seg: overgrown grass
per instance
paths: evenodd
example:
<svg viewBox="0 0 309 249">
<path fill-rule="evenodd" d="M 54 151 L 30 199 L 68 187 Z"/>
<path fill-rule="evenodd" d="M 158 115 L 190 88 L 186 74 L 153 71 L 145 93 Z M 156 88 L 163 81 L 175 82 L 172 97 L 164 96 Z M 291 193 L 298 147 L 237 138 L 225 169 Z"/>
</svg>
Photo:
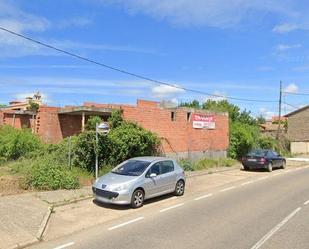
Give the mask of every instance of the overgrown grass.
<svg viewBox="0 0 309 249">
<path fill-rule="evenodd" d="M 237 161 L 233 159 L 229 158 L 224 158 L 214 159 L 204 158 L 194 162 L 187 159 L 182 159 L 178 161 L 180 165 L 184 168 L 185 171 L 191 171 L 204 170 L 213 168 L 218 167 L 230 167 L 237 163 Z"/>
<path fill-rule="evenodd" d="M 55 160 L 54 155 L 49 156 L 41 157 L 33 159 L 21 159 L 14 161 L 8 162 L 4 164 L 7 168 L 10 168 L 10 174 L 19 176 L 19 186 L 23 189 L 53 190 L 60 189 L 74 189 L 78 188 L 82 185 L 86 185 L 90 184 L 94 177 L 90 173 L 85 170 L 78 168 L 74 167 L 70 170 L 66 164 L 61 164 L 59 161 Z"/>
</svg>

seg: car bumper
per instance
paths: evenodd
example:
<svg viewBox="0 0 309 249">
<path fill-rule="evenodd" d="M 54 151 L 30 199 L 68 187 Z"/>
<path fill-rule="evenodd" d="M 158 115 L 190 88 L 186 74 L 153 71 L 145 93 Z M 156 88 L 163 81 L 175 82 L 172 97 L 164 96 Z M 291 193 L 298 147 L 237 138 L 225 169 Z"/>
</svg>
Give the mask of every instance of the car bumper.
<svg viewBox="0 0 309 249">
<path fill-rule="evenodd" d="M 263 163 L 265 164 L 258 163 L 252 164 L 253 163 L 249 164 L 243 163 L 243 166 L 248 168 L 251 169 L 267 169 L 267 164 Z"/>
<path fill-rule="evenodd" d="M 131 198 L 132 194 L 127 191 L 114 192 L 108 191 L 93 187 L 92 189 L 93 191 L 93 196 L 95 200 L 104 203 L 121 205 L 126 205 L 131 203 Z"/>
</svg>

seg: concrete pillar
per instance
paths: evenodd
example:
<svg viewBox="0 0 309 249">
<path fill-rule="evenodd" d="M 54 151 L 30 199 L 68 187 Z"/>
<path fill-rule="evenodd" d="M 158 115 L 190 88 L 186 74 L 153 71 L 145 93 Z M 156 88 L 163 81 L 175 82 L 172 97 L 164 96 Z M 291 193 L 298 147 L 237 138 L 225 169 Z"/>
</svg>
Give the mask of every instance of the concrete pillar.
<svg viewBox="0 0 309 249">
<path fill-rule="evenodd" d="M 86 113 L 82 112 L 82 132 L 84 132 L 85 128 L 85 114 Z"/>
<path fill-rule="evenodd" d="M 12 125 L 15 129 L 15 124 L 16 114 L 14 112 L 13 117 L 13 123 Z"/>
</svg>

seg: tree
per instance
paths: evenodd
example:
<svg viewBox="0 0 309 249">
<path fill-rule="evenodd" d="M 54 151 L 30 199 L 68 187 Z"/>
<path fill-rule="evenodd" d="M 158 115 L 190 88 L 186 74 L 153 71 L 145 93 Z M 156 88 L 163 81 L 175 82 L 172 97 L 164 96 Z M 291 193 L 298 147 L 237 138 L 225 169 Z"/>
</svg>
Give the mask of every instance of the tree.
<svg viewBox="0 0 309 249">
<path fill-rule="evenodd" d="M 111 128 L 116 128 L 122 124 L 123 122 L 122 114 L 120 110 L 116 110 L 112 111 L 111 115 L 108 120 L 109 124 L 110 124 Z"/>
<path fill-rule="evenodd" d="M 4 104 L 0 104 L 0 108 L 4 108 L 8 106 Z"/>
<path fill-rule="evenodd" d="M 35 102 L 34 103 L 31 99 L 29 102 L 29 106 L 28 104 L 27 109 L 29 111 L 37 112 L 39 108 L 39 104 Z"/>
<path fill-rule="evenodd" d="M 246 109 L 242 112 L 238 106 L 231 103 L 226 100 L 217 101 L 213 100 L 208 100 L 203 104 L 202 108 L 206 110 L 218 112 L 228 112 L 230 120 L 233 122 L 237 122 L 244 123 L 252 125 L 256 125 L 256 121 L 254 117 L 252 117 L 251 112 L 246 110 Z"/>
<path fill-rule="evenodd" d="M 97 116 L 91 116 L 88 120 L 86 124 L 85 129 L 88 131 L 95 131 L 96 129 L 96 124 L 98 124 L 102 122 L 102 121 L 101 117 Z"/>
<path fill-rule="evenodd" d="M 191 108 L 200 109 L 201 107 L 201 106 L 198 100 L 194 100 L 191 102 L 184 102 L 180 104 L 180 107 L 187 107 Z"/>
</svg>

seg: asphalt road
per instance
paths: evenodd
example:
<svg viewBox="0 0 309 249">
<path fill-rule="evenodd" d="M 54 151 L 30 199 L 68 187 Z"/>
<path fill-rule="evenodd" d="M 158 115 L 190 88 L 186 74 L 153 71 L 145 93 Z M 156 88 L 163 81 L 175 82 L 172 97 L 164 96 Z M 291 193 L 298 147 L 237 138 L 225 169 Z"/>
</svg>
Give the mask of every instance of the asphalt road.
<svg viewBox="0 0 309 249">
<path fill-rule="evenodd" d="M 107 248 L 118 249 L 132 248 L 136 249 L 165 248 L 208 248 L 215 249 L 219 248 L 238 249 L 276 248 L 281 249 L 309 249 L 309 167 L 300 169 L 283 171 L 278 169 L 270 174 L 266 173 L 255 179 L 242 181 L 216 189 L 211 192 L 200 193 L 196 195 L 188 196 L 171 201 L 167 200 L 165 206 L 144 212 L 142 209 L 118 220 L 114 220 L 102 225 L 98 225 L 86 230 L 52 241 L 39 244 L 31 248 L 81 248 L 102 249 Z"/>
</svg>

